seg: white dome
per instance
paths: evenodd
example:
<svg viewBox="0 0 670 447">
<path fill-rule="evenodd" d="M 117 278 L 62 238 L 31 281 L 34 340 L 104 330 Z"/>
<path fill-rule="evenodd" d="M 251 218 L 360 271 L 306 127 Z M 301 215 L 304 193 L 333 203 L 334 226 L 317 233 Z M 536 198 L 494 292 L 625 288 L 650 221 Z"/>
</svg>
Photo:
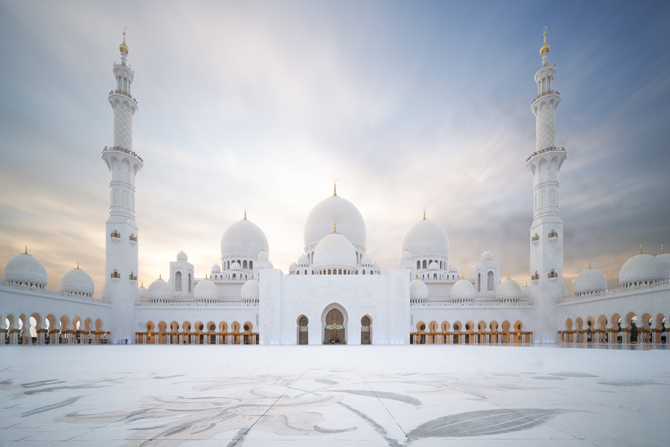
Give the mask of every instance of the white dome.
<svg viewBox="0 0 670 447">
<path fill-rule="evenodd" d="M 221 253 L 223 258 L 234 257 L 247 257 L 256 258 L 261 251 L 269 252 L 268 242 L 266 237 L 262 230 L 254 223 L 246 219 L 242 219 L 229 227 L 224 233 L 221 240 Z"/>
<path fill-rule="evenodd" d="M 439 268 L 439 264 L 437 262 L 433 261 L 434 262 L 431 262 L 429 266 L 429 270 L 438 270 Z"/>
<path fill-rule="evenodd" d="M 290 271 L 288 272 L 293 273 L 297 270 L 298 266 L 299 265 L 294 262 L 290 265 L 289 270 Z"/>
<path fill-rule="evenodd" d="M 380 272 L 381 268 L 380 270 L 380 265 L 376 262 L 372 264 L 373 271 L 378 272 Z"/>
<path fill-rule="evenodd" d="M 429 298 L 429 291 L 427 285 L 422 281 L 418 279 L 413 279 L 410 284 L 410 299 L 420 299 L 424 300 Z"/>
<path fill-rule="evenodd" d="M 251 279 L 244 283 L 241 290 L 241 299 L 246 300 L 255 300 L 259 299 L 259 284 L 257 280 Z"/>
<path fill-rule="evenodd" d="M 589 268 L 580 273 L 575 280 L 573 286 L 573 292 L 576 294 L 588 292 L 601 292 L 607 290 L 607 279 L 603 273 L 596 269 Z"/>
<path fill-rule="evenodd" d="M 148 295 L 149 299 L 168 299 L 172 298 L 172 293 L 169 286 L 165 281 L 161 279 L 157 279 L 149 286 L 148 291 Z"/>
<path fill-rule="evenodd" d="M 424 218 L 412 226 L 407 232 L 402 240 L 401 251 L 409 251 L 413 256 L 430 255 L 439 255 L 448 256 L 449 248 L 449 241 L 445 230 L 438 224 Z"/>
<path fill-rule="evenodd" d="M 188 261 L 188 257 L 186 253 L 182 250 L 177 255 L 177 260 L 180 261 Z"/>
<path fill-rule="evenodd" d="M 350 241 L 342 235 L 337 233 L 331 233 L 322 239 L 315 248 L 313 260 L 314 268 L 333 267 L 356 268 L 356 255 L 355 250 Z"/>
<path fill-rule="evenodd" d="M 349 201 L 338 196 L 331 196 L 318 203 L 312 210 L 307 218 L 304 231 L 304 237 L 305 247 L 318 243 L 325 237 L 332 233 L 334 224 L 337 224 L 337 231 L 352 243 L 364 247 L 366 240 L 366 227 L 362 216 L 358 209 Z"/>
<path fill-rule="evenodd" d="M 563 292 L 562 296 L 564 299 L 568 297 L 568 291 L 567 286 L 564 282 L 562 283 L 563 287 Z"/>
<path fill-rule="evenodd" d="M 300 257 L 298 260 L 298 265 L 301 266 L 309 266 L 309 259 L 307 255 L 304 254 L 300 256 Z"/>
<path fill-rule="evenodd" d="M 489 251 L 488 250 L 484 252 L 483 253 L 481 256 L 481 261 L 489 261 L 493 260 L 493 254 Z"/>
<path fill-rule="evenodd" d="M 452 264 L 450 268 L 449 267 L 449 272 L 452 273 L 458 273 L 458 268 L 456 264 Z"/>
<path fill-rule="evenodd" d="M 451 299 L 473 299 L 475 296 L 475 289 L 473 285 L 469 280 L 461 279 L 454 284 L 451 289 L 450 296 Z"/>
<path fill-rule="evenodd" d="M 269 259 L 269 257 L 268 252 L 267 252 L 263 250 L 259 253 L 258 254 L 258 260 L 263 261 L 268 261 Z"/>
<path fill-rule="evenodd" d="M 219 291 L 216 285 L 210 280 L 201 280 L 195 287 L 194 290 L 194 298 L 197 300 L 215 300 L 219 298 Z"/>
<path fill-rule="evenodd" d="M 406 251 L 403 251 L 401 256 L 401 260 L 405 261 L 410 260 L 412 259 L 412 255 L 409 251 L 405 250 Z"/>
<path fill-rule="evenodd" d="M 148 297 L 148 292 L 146 288 L 142 286 L 138 288 L 138 298 L 142 301 L 146 301 Z M 104 290 L 104 285 L 103 288 Z"/>
<path fill-rule="evenodd" d="M 619 281 L 621 285 L 637 282 L 652 281 L 662 280 L 667 278 L 664 265 L 660 260 L 653 256 L 648 254 L 638 254 L 627 260 L 622 267 L 619 274 Z"/>
<path fill-rule="evenodd" d="M 211 273 L 220 273 L 221 271 L 221 269 L 219 265 L 218 264 L 214 264 L 211 269 Z"/>
<path fill-rule="evenodd" d="M 5 279 L 8 281 L 31 283 L 46 286 L 48 281 L 48 277 L 46 269 L 42 263 L 30 254 L 24 253 L 15 256 L 8 261 L 5 267 Z"/>
<path fill-rule="evenodd" d="M 61 280 L 60 287 L 60 291 L 68 293 L 80 293 L 93 295 L 95 288 L 94 283 L 91 277 L 84 271 L 78 268 L 76 268 L 66 273 Z"/>
<path fill-rule="evenodd" d="M 241 268 L 240 264 L 237 262 L 233 262 L 231 265 L 231 270 L 240 270 Z"/>
<path fill-rule="evenodd" d="M 527 299 L 530 299 L 530 294 L 531 290 L 529 286 L 527 285 L 521 289 L 522 296 Z"/>
<path fill-rule="evenodd" d="M 496 290 L 496 299 L 519 299 L 522 294 L 521 289 L 517 282 L 509 278 L 500 283 Z"/>
<path fill-rule="evenodd" d="M 100 293 L 101 300 L 102 299 L 106 299 L 108 298 L 107 293 L 107 283 L 104 283 L 102 287 Z"/>
<path fill-rule="evenodd" d="M 372 259 L 369 255 L 365 254 L 361 259 L 361 265 L 364 266 L 371 266 L 373 263 Z"/>
<path fill-rule="evenodd" d="M 663 266 L 664 267 L 665 275 L 666 278 L 670 278 L 670 254 L 660 253 L 662 254 L 657 255 L 656 258 Z"/>
</svg>

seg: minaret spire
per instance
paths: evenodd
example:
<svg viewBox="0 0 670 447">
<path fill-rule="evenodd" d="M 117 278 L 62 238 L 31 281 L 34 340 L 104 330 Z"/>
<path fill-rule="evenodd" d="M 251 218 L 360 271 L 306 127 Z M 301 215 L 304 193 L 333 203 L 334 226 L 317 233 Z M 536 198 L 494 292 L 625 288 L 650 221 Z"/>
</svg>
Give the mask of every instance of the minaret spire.
<svg viewBox="0 0 670 447">
<path fill-rule="evenodd" d="M 133 126 L 133 116 L 138 109 L 137 102 L 131 95 L 131 87 L 135 74 L 126 63 L 129 50 L 125 40 L 126 33 L 124 29 L 123 41 L 119 47 L 121 62 L 113 65 L 116 87 L 109 93 L 108 100 L 114 112 L 114 146 L 104 148 L 101 155 L 111 173 L 110 192 L 110 213 L 106 225 L 106 290 L 111 303 L 111 334 L 112 342 L 127 343 L 135 343 L 135 305 L 138 293 L 137 281 L 138 271 L 138 229 L 135 219 L 135 175 L 143 168 L 143 161 L 133 150 L 132 140 Z"/>
<path fill-rule="evenodd" d="M 533 303 L 533 343 L 557 343 L 558 312 L 557 303 L 563 294 L 563 222 L 560 217 L 559 208 L 559 172 L 568 155 L 564 148 L 556 147 L 555 138 L 555 117 L 556 109 L 561 100 L 560 94 L 554 90 L 553 82 L 556 72 L 556 65 L 548 62 L 550 47 L 546 40 L 546 26 L 543 34 L 544 42 L 540 50 L 542 64 L 533 76 L 538 88 L 538 95 L 531 103 L 531 111 L 536 117 L 536 150 L 526 159 L 526 166 L 533 176 L 533 221 L 530 231 L 531 240 L 530 253 L 531 296 Z"/>
</svg>

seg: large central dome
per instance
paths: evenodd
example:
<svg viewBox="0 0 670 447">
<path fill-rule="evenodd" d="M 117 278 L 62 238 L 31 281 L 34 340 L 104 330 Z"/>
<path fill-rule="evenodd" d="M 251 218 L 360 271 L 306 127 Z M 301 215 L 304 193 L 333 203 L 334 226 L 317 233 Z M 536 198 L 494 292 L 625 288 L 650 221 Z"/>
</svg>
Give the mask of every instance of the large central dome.
<svg viewBox="0 0 670 447">
<path fill-rule="evenodd" d="M 338 196 L 334 195 L 319 202 L 312 210 L 307 219 L 304 232 L 304 240 L 306 248 L 314 244 L 316 244 L 329 234 L 333 232 L 333 225 L 337 224 L 337 231 L 344 236 L 353 244 L 365 247 L 366 235 L 366 227 L 362 216 L 358 209 L 349 201 Z"/>
<path fill-rule="evenodd" d="M 424 218 L 411 227 L 406 234 L 403 239 L 401 247 L 401 252 L 407 251 L 414 256 L 429 255 L 439 255 L 448 256 L 449 248 L 449 241 L 445 230 L 438 224 Z"/>
<path fill-rule="evenodd" d="M 256 258 L 261 251 L 269 252 L 268 242 L 266 237 L 262 230 L 255 224 L 245 218 L 231 225 L 224 233 L 221 240 L 221 252 L 222 258 L 233 257 L 247 257 Z"/>
</svg>

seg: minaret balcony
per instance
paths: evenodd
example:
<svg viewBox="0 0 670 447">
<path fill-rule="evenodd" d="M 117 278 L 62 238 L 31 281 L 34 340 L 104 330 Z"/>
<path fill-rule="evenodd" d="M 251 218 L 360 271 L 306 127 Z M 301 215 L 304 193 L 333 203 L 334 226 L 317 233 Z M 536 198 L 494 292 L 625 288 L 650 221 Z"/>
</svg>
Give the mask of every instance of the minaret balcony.
<svg viewBox="0 0 670 447">
<path fill-rule="evenodd" d="M 536 271 L 535 275 L 533 275 L 531 276 L 531 280 L 539 280 L 539 275 Z"/>
<path fill-rule="evenodd" d="M 143 163 L 143 159 L 136 153 L 127 149 L 120 147 L 113 147 L 115 146 L 109 147 L 105 146 L 103 149 L 103 152 L 108 151 L 117 151 L 125 153 L 133 156 L 137 158 L 141 162 Z"/>
<path fill-rule="evenodd" d="M 109 92 L 109 95 L 115 94 L 119 94 L 127 97 L 134 101 L 137 105 L 138 103 L 138 101 L 131 95 L 122 90 L 114 90 Z"/>
<path fill-rule="evenodd" d="M 533 242 L 537 242 L 541 239 L 540 238 L 539 234 L 536 233 L 535 235 L 531 237 L 531 241 Z"/>
<path fill-rule="evenodd" d="M 563 147 L 548 147 L 534 152 L 527 158 L 526 163 L 527 163 L 535 156 L 548 152 L 554 151 L 558 151 L 567 152 L 565 148 Z"/>
<path fill-rule="evenodd" d="M 137 280 L 137 276 L 132 274 L 132 273 L 129 275 L 129 279 L 135 281 Z"/>
<path fill-rule="evenodd" d="M 554 279 L 558 278 L 558 274 L 555 272 L 553 271 L 548 273 L 548 278 L 551 279 L 556 280 Z"/>
<path fill-rule="evenodd" d="M 532 100 L 531 105 L 535 103 L 536 101 L 542 97 L 552 94 L 556 94 L 556 95 L 560 96 L 560 92 L 552 90 L 548 91 L 547 91 L 540 94 L 534 99 Z"/>
<path fill-rule="evenodd" d="M 118 238 L 119 240 L 121 236 L 120 233 L 116 230 L 114 230 L 110 235 L 110 238 L 111 236 L 112 240 L 116 240 L 118 243 Z"/>
<path fill-rule="evenodd" d="M 129 237 L 129 241 L 133 242 L 137 242 L 138 238 L 132 234 L 130 234 Z"/>
<path fill-rule="evenodd" d="M 558 233 L 554 230 L 550 230 L 552 231 L 548 233 L 548 237 L 550 240 L 552 239 L 556 240 L 558 237 Z"/>
<path fill-rule="evenodd" d="M 122 277 L 121 276 L 117 271 L 111 273 L 110 278 L 114 278 L 118 279 Z"/>
</svg>

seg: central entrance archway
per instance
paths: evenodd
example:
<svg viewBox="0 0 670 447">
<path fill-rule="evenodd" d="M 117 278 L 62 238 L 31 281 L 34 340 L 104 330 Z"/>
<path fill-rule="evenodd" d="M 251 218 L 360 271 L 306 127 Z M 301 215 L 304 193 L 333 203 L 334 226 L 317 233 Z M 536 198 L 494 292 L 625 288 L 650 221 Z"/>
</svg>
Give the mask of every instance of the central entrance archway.
<svg viewBox="0 0 670 447">
<path fill-rule="evenodd" d="M 346 325 L 345 317 L 339 308 L 332 308 L 325 314 L 324 329 L 324 333 L 323 344 L 346 344 L 346 332 L 345 323 Z"/>
</svg>

